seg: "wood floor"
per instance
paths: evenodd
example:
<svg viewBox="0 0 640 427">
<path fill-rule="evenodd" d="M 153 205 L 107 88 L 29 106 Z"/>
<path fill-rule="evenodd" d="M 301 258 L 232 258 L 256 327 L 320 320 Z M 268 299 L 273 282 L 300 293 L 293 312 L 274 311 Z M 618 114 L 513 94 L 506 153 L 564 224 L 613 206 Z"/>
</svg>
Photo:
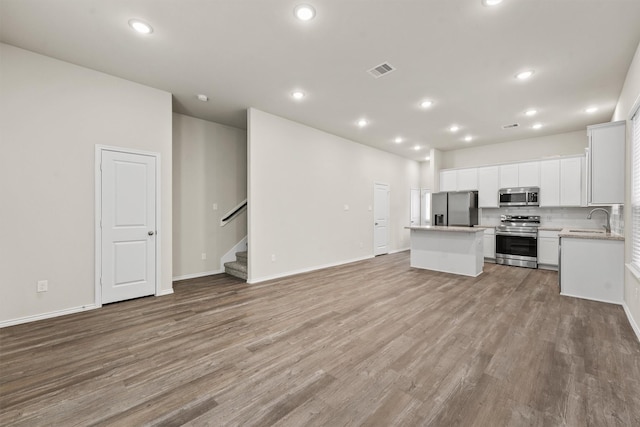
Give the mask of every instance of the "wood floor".
<svg viewBox="0 0 640 427">
<path fill-rule="evenodd" d="M 407 252 L 251 286 L 225 274 L 175 283 L 175 295 L 140 299 L 106 306 L 101 309 L 0 330 L 0 425 L 97 426 L 181 425 L 198 426 L 340 426 L 344 425 L 521 426 L 640 426 L 640 346 L 620 306 L 558 296 L 557 273 L 487 264 L 480 278 L 468 278 L 410 268 Z"/>
</svg>

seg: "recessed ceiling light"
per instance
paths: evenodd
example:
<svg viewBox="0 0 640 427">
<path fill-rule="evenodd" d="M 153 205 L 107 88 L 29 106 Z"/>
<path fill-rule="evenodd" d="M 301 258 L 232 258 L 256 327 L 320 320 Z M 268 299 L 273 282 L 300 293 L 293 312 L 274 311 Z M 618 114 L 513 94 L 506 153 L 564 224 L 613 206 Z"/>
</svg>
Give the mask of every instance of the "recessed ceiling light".
<svg viewBox="0 0 640 427">
<path fill-rule="evenodd" d="M 364 127 L 368 125 L 368 121 L 365 119 L 360 119 L 357 121 L 357 125 L 360 127 Z"/>
<path fill-rule="evenodd" d="M 414 145 L 414 150 L 418 151 L 422 148 L 418 145 L 416 145 L 415 147 Z"/>
<path fill-rule="evenodd" d="M 309 21 L 315 17 L 315 10 L 312 6 L 305 4 L 299 4 L 294 9 L 294 14 L 299 20 L 304 21 Z"/>
<path fill-rule="evenodd" d="M 153 32 L 153 28 L 148 24 L 140 20 L 136 19 L 130 19 L 128 22 L 130 27 L 139 33 L 144 34 L 149 34 Z"/>
<path fill-rule="evenodd" d="M 197 99 L 203 102 L 207 102 L 208 100 L 209 99 L 207 95 L 203 94 L 198 94 L 197 97 Z"/>
<path fill-rule="evenodd" d="M 585 111 L 590 114 L 595 113 L 597 110 L 598 112 L 598 107 L 593 106 L 588 108 Z"/>
<path fill-rule="evenodd" d="M 473 138 L 471 137 L 473 136 L 468 135 L 466 137 L 465 135 L 464 141 L 469 142 L 471 142 Z"/>
<path fill-rule="evenodd" d="M 542 126 L 542 124 L 541 123 L 536 123 L 532 125 L 532 128 L 538 130 L 536 129 L 540 129 Z"/>
<path fill-rule="evenodd" d="M 449 129 L 450 131 L 455 133 L 456 132 L 460 129 L 459 126 L 455 125 L 452 125 Z"/>
<path fill-rule="evenodd" d="M 527 70 L 525 71 L 519 72 L 515 77 L 520 80 L 525 80 L 531 77 L 534 73 L 534 71 L 532 70 Z"/>
<path fill-rule="evenodd" d="M 533 109 L 530 109 L 525 112 L 526 117 L 527 116 L 533 116 L 537 114 L 537 110 Z"/>
<path fill-rule="evenodd" d="M 482 4 L 485 6 L 494 6 L 499 4 L 504 0 L 482 0 Z"/>
<path fill-rule="evenodd" d="M 420 106 L 425 109 L 431 107 L 433 105 L 433 101 L 429 100 L 425 100 L 420 103 Z"/>
<path fill-rule="evenodd" d="M 430 156 L 426 156 L 428 157 L 425 157 L 425 161 L 430 161 Z"/>
<path fill-rule="evenodd" d="M 303 99 L 305 97 L 305 93 L 301 91 L 295 91 L 291 93 L 291 95 L 294 99 L 299 100 Z"/>
<path fill-rule="evenodd" d="M 396 137 L 394 140 L 395 143 L 397 144 L 402 143 L 403 139 L 400 137 Z"/>
</svg>

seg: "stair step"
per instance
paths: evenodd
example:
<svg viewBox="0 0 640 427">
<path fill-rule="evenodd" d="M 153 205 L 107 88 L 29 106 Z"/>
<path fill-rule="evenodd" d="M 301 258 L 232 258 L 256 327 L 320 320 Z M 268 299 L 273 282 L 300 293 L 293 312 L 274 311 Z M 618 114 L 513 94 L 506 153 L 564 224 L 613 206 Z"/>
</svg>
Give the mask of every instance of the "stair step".
<svg viewBox="0 0 640 427">
<path fill-rule="evenodd" d="M 229 262 L 224 264 L 225 269 L 225 273 L 242 279 L 246 281 L 248 276 L 247 273 L 247 268 L 246 264 L 244 264 L 237 262 Z"/>
<path fill-rule="evenodd" d="M 238 252 L 234 255 L 236 255 L 236 259 L 238 262 L 242 262 L 245 264 L 247 264 L 248 260 L 248 252 L 246 251 L 241 251 L 243 252 Z"/>
</svg>

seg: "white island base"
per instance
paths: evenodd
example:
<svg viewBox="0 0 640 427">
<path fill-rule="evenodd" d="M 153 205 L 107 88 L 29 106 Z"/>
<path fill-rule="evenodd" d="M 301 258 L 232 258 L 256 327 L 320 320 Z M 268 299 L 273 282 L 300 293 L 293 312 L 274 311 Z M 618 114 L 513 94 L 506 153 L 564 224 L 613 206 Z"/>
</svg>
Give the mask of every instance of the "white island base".
<svg viewBox="0 0 640 427">
<path fill-rule="evenodd" d="M 475 277 L 483 273 L 484 256 L 483 252 L 484 228 L 466 227 L 420 226 L 422 227 L 406 227 L 411 230 L 410 240 L 411 244 L 410 255 L 410 263 L 411 267 Z"/>
</svg>

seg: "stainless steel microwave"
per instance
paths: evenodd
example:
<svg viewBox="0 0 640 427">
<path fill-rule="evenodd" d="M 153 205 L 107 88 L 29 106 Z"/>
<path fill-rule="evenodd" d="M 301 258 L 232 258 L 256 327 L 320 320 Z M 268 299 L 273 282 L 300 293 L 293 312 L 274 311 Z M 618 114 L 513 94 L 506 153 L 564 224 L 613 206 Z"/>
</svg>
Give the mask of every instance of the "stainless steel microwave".
<svg viewBox="0 0 640 427">
<path fill-rule="evenodd" d="M 539 187 L 520 187 L 518 188 L 504 188 L 499 190 L 499 204 L 501 207 L 518 206 L 539 206 Z"/>
</svg>

